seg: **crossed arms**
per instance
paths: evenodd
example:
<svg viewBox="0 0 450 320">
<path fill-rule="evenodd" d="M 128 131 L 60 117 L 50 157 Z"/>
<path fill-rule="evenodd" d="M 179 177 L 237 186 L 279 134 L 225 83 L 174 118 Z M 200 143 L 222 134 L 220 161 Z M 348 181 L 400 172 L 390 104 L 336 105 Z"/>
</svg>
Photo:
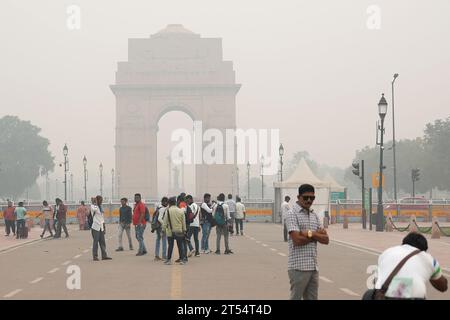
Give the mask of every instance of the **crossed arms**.
<svg viewBox="0 0 450 320">
<path fill-rule="evenodd" d="M 299 246 L 305 245 L 310 243 L 311 242 L 318 242 L 322 244 L 328 244 L 329 242 L 329 238 L 327 233 L 325 229 L 322 228 L 316 231 L 312 231 L 312 237 L 308 239 L 308 232 L 307 230 L 297 231 L 290 231 L 289 234 L 294 244 L 294 245 Z"/>
</svg>

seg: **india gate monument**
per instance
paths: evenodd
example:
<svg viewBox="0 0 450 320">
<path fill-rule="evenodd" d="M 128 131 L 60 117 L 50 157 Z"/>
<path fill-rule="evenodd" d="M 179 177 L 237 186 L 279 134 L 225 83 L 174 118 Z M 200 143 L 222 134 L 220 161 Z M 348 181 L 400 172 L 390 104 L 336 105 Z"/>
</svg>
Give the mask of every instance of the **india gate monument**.
<svg viewBox="0 0 450 320">
<path fill-rule="evenodd" d="M 118 62 L 115 83 L 110 87 L 116 98 L 116 122 L 115 157 L 117 185 L 120 195 L 132 195 L 140 192 L 144 198 L 155 198 L 158 194 L 157 140 L 158 122 L 169 111 L 180 111 L 185 113 L 194 121 L 202 121 L 203 130 L 215 128 L 223 132 L 227 129 L 236 129 L 236 108 L 235 97 L 241 86 L 235 82 L 235 74 L 232 61 L 223 61 L 221 38 L 204 38 L 178 24 L 173 24 L 148 38 L 128 39 L 128 61 Z M 216 195 L 220 193 L 232 193 L 232 175 L 235 164 L 207 164 L 203 162 L 195 165 L 196 190 L 185 190 L 199 198 L 206 192 Z"/>
</svg>

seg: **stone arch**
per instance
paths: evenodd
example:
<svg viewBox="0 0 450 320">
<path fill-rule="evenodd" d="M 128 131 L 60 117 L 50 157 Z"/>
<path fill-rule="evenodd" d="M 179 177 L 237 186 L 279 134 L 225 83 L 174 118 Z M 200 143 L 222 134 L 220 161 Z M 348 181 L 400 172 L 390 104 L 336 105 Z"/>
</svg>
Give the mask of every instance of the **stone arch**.
<svg viewBox="0 0 450 320">
<path fill-rule="evenodd" d="M 202 121 L 205 129 L 213 127 L 223 131 L 227 128 L 236 128 L 236 110 L 235 97 L 240 88 L 235 82 L 235 76 L 232 61 L 223 61 L 221 38 L 203 38 L 179 25 L 170 25 L 149 38 L 137 39 L 129 39 L 128 61 L 118 63 L 115 84 L 110 86 L 116 98 L 116 140 L 115 149 L 117 188 L 120 196 L 129 196 L 138 191 L 147 199 L 157 196 L 157 139 L 158 123 L 165 114 L 171 111 L 182 111 L 194 121 Z M 220 165 L 196 164 L 196 190 L 191 192 L 199 198 L 206 192 L 214 194 L 231 192 L 233 163 Z"/>
</svg>

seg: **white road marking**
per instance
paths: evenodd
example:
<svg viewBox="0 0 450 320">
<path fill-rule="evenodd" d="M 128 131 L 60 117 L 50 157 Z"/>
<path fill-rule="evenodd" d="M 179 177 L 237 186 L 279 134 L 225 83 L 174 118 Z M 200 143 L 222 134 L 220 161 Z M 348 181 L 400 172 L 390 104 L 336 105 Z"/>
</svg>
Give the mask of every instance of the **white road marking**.
<svg viewBox="0 0 450 320">
<path fill-rule="evenodd" d="M 54 273 L 58 271 L 59 269 L 60 268 L 55 268 L 47 272 L 50 273 Z"/>
<path fill-rule="evenodd" d="M 260 241 L 256 241 L 256 243 L 260 244 L 262 242 Z"/>
<path fill-rule="evenodd" d="M 340 290 L 349 295 L 354 296 L 359 296 L 358 294 L 354 292 L 349 289 L 345 288 L 340 288 Z"/>
<path fill-rule="evenodd" d="M 359 251 L 377 256 L 381 253 L 375 253 L 377 252 L 370 251 L 370 248 L 366 249 L 363 248 L 365 247 L 356 247 L 356 246 L 349 243 L 343 242 L 342 241 L 330 240 L 335 244 L 349 248 L 354 250 Z"/>
<path fill-rule="evenodd" d="M 271 248 L 269 249 L 275 252 L 277 251 L 277 249 Z"/>
<path fill-rule="evenodd" d="M 80 255 L 82 254 L 79 254 L 75 256 L 72 258 L 76 259 L 82 256 Z"/>
<path fill-rule="evenodd" d="M 71 260 L 67 260 L 69 261 L 65 261 L 65 262 L 61 264 L 64 266 L 69 264 L 70 262 L 71 264 Z"/>
<path fill-rule="evenodd" d="M 42 277 L 40 277 L 30 282 L 30 284 L 34 284 L 39 282 L 45 278 Z"/>
<path fill-rule="evenodd" d="M 90 251 L 91 250 L 87 249 L 82 252 L 85 253 L 86 253 Z"/>
<path fill-rule="evenodd" d="M 333 283 L 333 281 L 323 276 L 319 276 L 320 279 L 325 282 L 329 283 Z"/>
<path fill-rule="evenodd" d="M 267 247 L 269 246 L 266 244 L 262 244 L 262 246 Z"/>
<path fill-rule="evenodd" d="M 279 252 L 278 253 L 279 255 L 285 257 L 286 257 L 286 254 Z"/>
<path fill-rule="evenodd" d="M 252 240 L 256 240 L 252 237 L 248 237 Z"/>
<path fill-rule="evenodd" d="M 12 297 L 18 293 L 22 291 L 22 289 L 17 289 L 3 296 L 4 298 L 8 298 Z"/>
</svg>

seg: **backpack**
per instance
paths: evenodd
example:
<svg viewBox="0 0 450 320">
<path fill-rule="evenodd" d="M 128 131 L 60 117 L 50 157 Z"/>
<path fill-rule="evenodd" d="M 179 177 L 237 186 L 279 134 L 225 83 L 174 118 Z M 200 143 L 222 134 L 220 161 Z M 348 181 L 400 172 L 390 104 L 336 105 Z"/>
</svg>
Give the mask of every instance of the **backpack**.
<svg viewBox="0 0 450 320">
<path fill-rule="evenodd" d="M 159 220 L 158 221 L 159 215 L 159 210 L 164 207 L 160 206 L 155 209 L 155 213 L 153 215 L 151 223 L 151 232 L 155 232 L 153 231 L 160 229 L 162 226 Z"/>
<path fill-rule="evenodd" d="M 216 223 L 217 226 L 224 226 L 226 223 L 225 215 L 224 211 L 223 206 L 222 204 L 217 204 L 216 211 L 215 209 L 214 219 Z"/>
<path fill-rule="evenodd" d="M 145 221 L 148 222 L 150 221 L 150 214 L 148 209 L 146 205 L 145 208 Z"/>
<path fill-rule="evenodd" d="M 191 206 L 187 206 L 187 223 L 189 224 L 193 223 L 193 222 L 196 218 L 198 214 L 199 211 L 197 207 L 197 211 L 194 215 L 194 213 L 190 207 Z"/>
<path fill-rule="evenodd" d="M 87 223 L 89 227 L 89 229 L 92 228 L 93 222 L 93 218 L 92 209 L 87 216 Z"/>
</svg>

